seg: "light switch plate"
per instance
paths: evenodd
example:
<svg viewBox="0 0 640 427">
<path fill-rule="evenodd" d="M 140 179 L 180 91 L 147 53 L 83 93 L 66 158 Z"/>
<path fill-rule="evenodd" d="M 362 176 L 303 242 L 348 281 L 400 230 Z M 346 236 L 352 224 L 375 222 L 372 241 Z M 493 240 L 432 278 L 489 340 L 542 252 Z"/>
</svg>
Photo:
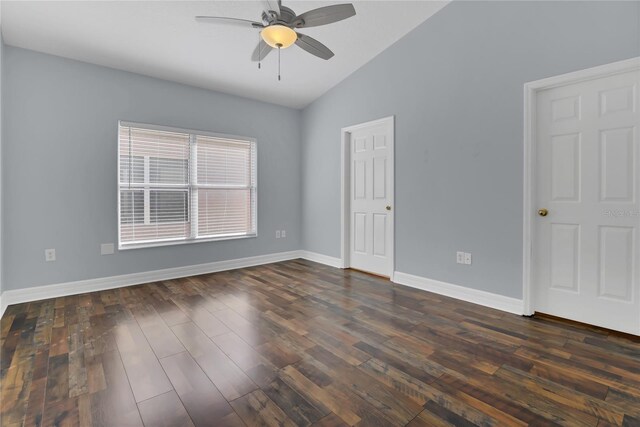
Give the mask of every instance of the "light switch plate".
<svg viewBox="0 0 640 427">
<path fill-rule="evenodd" d="M 463 252 L 458 251 L 456 254 L 456 262 L 459 264 L 464 264 L 465 262 L 465 253 Z"/>
<path fill-rule="evenodd" d="M 464 258 L 464 264 L 469 265 L 473 264 L 472 263 L 472 257 L 471 253 L 465 253 Z"/>
<path fill-rule="evenodd" d="M 281 236 L 282 238 L 286 238 L 286 230 L 281 230 Z"/>
<path fill-rule="evenodd" d="M 114 244 L 112 243 L 104 243 L 100 245 L 101 255 L 109 255 L 114 254 Z"/>
<path fill-rule="evenodd" d="M 276 230 L 276 239 L 282 238 L 281 237 L 281 232 L 280 230 Z"/>
</svg>

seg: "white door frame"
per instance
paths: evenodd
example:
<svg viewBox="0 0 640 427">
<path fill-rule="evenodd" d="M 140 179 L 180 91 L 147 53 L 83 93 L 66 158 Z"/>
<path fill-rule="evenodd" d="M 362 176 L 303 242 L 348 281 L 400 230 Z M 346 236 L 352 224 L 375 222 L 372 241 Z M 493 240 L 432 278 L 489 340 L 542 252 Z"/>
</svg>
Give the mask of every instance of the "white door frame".
<svg viewBox="0 0 640 427">
<path fill-rule="evenodd" d="M 537 104 L 536 106 L 537 92 L 544 90 L 636 70 L 640 70 L 640 57 L 629 59 L 531 82 L 524 84 L 524 193 L 523 250 L 523 301 L 524 315 L 533 315 L 535 311 L 535 304 L 532 297 L 533 293 L 532 284 L 533 248 L 536 243 L 534 229 L 536 187 L 536 158 L 537 154 L 535 129 L 537 124 L 536 118 Z"/>
<path fill-rule="evenodd" d="M 341 244 L 341 264 L 342 268 L 350 268 L 350 222 L 351 213 L 350 198 L 351 186 L 350 163 L 351 154 L 350 149 L 350 136 L 353 131 L 374 125 L 384 125 L 388 126 L 390 130 L 389 149 L 389 155 L 388 159 L 391 166 L 391 177 L 393 185 L 391 185 L 389 198 L 392 209 L 391 213 L 392 219 L 390 226 L 392 239 L 390 243 L 390 280 L 393 281 L 393 277 L 395 270 L 395 202 L 394 194 L 395 184 L 395 162 L 394 158 L 395 134 L 395 116 L 392 115 L 384 118 L 346 127 L 341 129 Z"/>
</svg>

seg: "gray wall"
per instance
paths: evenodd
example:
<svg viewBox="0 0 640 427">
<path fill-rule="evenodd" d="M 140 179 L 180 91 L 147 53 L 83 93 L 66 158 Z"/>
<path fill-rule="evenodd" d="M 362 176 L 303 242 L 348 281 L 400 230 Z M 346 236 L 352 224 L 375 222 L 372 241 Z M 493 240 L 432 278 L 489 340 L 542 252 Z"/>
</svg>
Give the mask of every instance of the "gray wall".
<svg viewBox="0 0 640 427">
<path fill-rule="evenodd" d="M 303 185 L 303 249 L 336 257 L 340 257 L 340 128 L 391 115 L 396 115 L 396 270 L 517 298 L 522 296 L 523 83 L 640 55 L 640 2 L 453 2 L 303 111 L 302 163 Z M 457 249 L 473 253 L 473 266 L 464 266 L 454 263 Z"/>
<path fill-rule="evenodd" d="M 5 290 L 196 264 L 299 249 L 301 208 L 300 195 L 300 111 L 182 85 L 6 46 L 4 69 L 5 86 L 3 94 L 5 106 L 3 165 L 4 182 L 4 242 Z M 111 256 L 100 256 L 99 244 L 105 242 L 117 242 L 116 133 L 119 119 L 256 137 L 258 141 L 258 238 L 117 252 Z M 50 263 L 44 261 L 44 248 L 56 248 L 58 261 Z M 287 238 L 275 240 L 275 229 L 287 229 Z"/>
<path fill-rule="evenodd" d="M 0 20 L 0 297 L 3 290 L 3 278 L 4 274 L 3 263 L 3 205 L 2 201 L 3 197 L 2 182 L 2 171 L 3 131 L 3 111 L 2 107 L 3 101 L 2 90 L 3 86 L 4 46 L 4 42 L 2 38 L 1 19 Z M 0 8 L 1 10 L 1 3 Z"/>
<path fill-rule="evenodd" d="M 640 55 L 640 2 L 585 2 L 454 2 L 301 112 L 267 104 L 6 46 L 2 58 L 4 119 L 2 126 L 2 202 L 4 290 L 144 271 L 292 250 L 301 248 L 331 256 L 339 257 L 340 127 L 396 114 L 396 270 L 519 298 L 521 294 L 522 172 L 522 86 L 528 81 Z M 109 256 L 99 255 L 99 243 L 116 241 L 116 122 L 121 119 L 257 137 L 259 161 L 259 238 L 125 251 Z M 474 264 L 469 267 L 455 264 L 456 249 L 474 253 Z M 44 263 L 44 248 L 57 248 L 57 262 Z M 274 239 L 274 230 L 286 228 L 288 239 Z"/>
</svg>

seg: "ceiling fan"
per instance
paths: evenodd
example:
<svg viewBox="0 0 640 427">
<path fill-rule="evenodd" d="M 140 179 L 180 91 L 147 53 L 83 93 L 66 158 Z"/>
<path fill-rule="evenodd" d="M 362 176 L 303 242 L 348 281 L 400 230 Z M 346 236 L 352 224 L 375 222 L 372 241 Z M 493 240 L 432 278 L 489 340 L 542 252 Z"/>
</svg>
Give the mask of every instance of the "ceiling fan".
<svg viewBox="0 0 640 427">
<path fill-rule="evenodd" d="M 214 16 L 196 16 L 196 21 L 201 22 L 228 24 L 260 29 L 260 40 L 251 57 L 252 61 L 257 62 L 259 69 L 261 60 L 267 56 L 273 49 L 283 49 L 295 44 L 304 50 L 320 58 L 327 60 L 334 56 L 333 52 L 323 44 L 311 37 L 297 32 L 297 29 L 326 25 L 346 19 L 355 15 L 356 11 L 352 4 L 337 4 L 314 9 L 298 15 L 291 9 L 282 5 L 281 0 L 263 0 L 264 6 L 260 22 L 237 18 Z M 278 70 L 278 78 L 280 81 L 280 70 Z"/>
</svg>

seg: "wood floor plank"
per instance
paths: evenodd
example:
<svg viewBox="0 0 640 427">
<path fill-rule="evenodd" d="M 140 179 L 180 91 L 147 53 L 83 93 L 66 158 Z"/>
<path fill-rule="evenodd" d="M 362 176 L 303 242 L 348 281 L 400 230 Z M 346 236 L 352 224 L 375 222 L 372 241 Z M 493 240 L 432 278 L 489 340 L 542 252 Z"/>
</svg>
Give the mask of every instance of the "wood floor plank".
<svg viewBox="0 0 640 427">
<path fill-rule="evenodd" d="M 248 426 L 290 427 L 295 427 L 296 425 L 274 402 L 270 400 L 268 396 L 261 390 L 257 390 L 230 402 L 236 412 Z"/>
<path fill-rule="evenodd" d="M 362 350 L 395 368 L 419 380 L 424 383 L 431 383 L 446 371 L 443 367 L 425 363 L 426 359 L 414 356 L 409 356 L 394 349 L 382 346 L 380 347 L 375 347 L 364 342 L 359 342 L 353 346 Z"/>
<path fill-rule="evenodd" d="M 526 318 L 402 286 L 365 273 L 334 268 L 304 260 L 291 261 L 9 306 L 0 322 L 0 414 L 3 426 L 118 426 L 233 426 L 429 426 L 640 426 L 640 339 L 592 327 L 544 317 Z"/>
<path fill-rule="evenodd" d="M 25 312 L 15 318 L 9 336 L 15 336 L 16 340 L 10 340 L 11 347 L 3 354 L 10 354 L 10 362 L 5 365 L 0 377 L 2 403 L 0 416 L 4 422 L 8 424 L 21 423 L 24 418 L 24 413 L 27 408 L 26 398 L 29 394 L 34 376 L 35 363 L 34 356 L 36 352 L 36 348 L 32 346 L 36 322 L 35 318 L 28 319 Z"/>
<path fill-rule="evenodd" d="M 116 427 L 127 426 L 135 427 L 143 425 L 134 396 L 129 383 L 120 355 L 116 349 L 97 356 L 94 362 L 100 364 L 104 373 L 106 387 L 103 389 L 90 395 L 91 419 L 94 426 Z"/>
<path fill-rule="evenodd" d="M 193 427 L 194 425 L 189 416 L 182 403 L 174 391 L 171 391 L 138 403 L 138 407 L 144 423 L 145 427 Z"/>
<path fill-rule="evenodd" d="M 518 354 L 550 369 L 558 369 L 566 375 L 572 376 L 576 378 L 594 381 L 610 387 L 616 388 L 629 394 L 640 396 L 640 384 L 622 376 L 605 369 L 593 368 L 570 360 L 566 360 L 543 351 L 521 348 L 515 352 Z"/>
<path fill-rule="evenodd" d="M 574 390 L 578 392 L 587 394 L 600 399 L 605 399 L 609 390 L 607 385 L 585 378 L 578 378 L 570 376 L 560 370 L 556 370 L 548 366 L 535 364 L 529 371 L 532 374 L 540 378 L 544 378 Z"/>
<path fill-rule="evenodd" d="M 140 402 L 172 390 L 172 387 L 159 362 L 148 343 L 143 333 L 137 324 L 133 322 L 125 322 L 117 327 L 115 331 L 115 337 L 119 351 L 122 357 L 122 361 L 128 376 L 136 401 Z"/>
<path fill-rule="evenodd" d="M 247 371 L 261 364 L 265 364 L 265 359 L 253 349 L 250 345 L 245 342 L 236 334 L 232 332 L 212 337 L 212 341 L 238 366 L 246 372 Z"/>
<path fill-rule="evenodd" d="M 609 422 L 620 424 L 624 416 L 625 409 L 592 397 L 585 395 L 555 384 L 549 381 L 533 376 L 526 372 L 520 371 L 511 367 L 505 366 L 495 373 L 497 377 L 519 384 L 527 390 L 544 396 L 560 404 Z"/>
<path fill-rule="evenodd" d="M 347 427 L 348 425 L 341 419 L 335 414 L 332 413 L 312 424 L 313 427 Z"/>
<path fill-rule="evenodd" d="M 610 388 L 605 400 L 607 402 L 617 406 L 625 408 L 625 411 L 631 415 L 640 418 L 640 397 L 633 395 L 628 394 L 624 392 L 618 390 L 614 388 Z"/>
<path fill-rule="evenodd" d="M 229 328 L 222 322 L 211 314 L 205 307 L 199 305 L 199 301 L 203 299 L 202 297 L 198 298 L 194 296 L 190 296 L 174 300 L 176 303 L 187 315 L 208 337 L 212 337 L 230 332 Z"/>
<path fill-rule="evenodd" d="M 48 406 L 43 418 L 42 425 L 44 427 L 80 427 L 80 418 L 79 407 L 77 398 L 69 398 L 54 403 Z"/>
<path fill-rule="evenodd" d="M 90 357 L 99 355 L 110 351 L 117 350 L 116 342 L 114 336 L 114 332 L 116 323 L 112 316 L 103 311 L 102 305 L 98 305 L 100 314 L 94 314 L 89 317 L 89 326 L 85 331 L 85 357 Z"/>
<path fill-rule="evenodd" d="M 424 410 L 417 416 L 407 424 L 407 427 L 455 427 L 455 425 L 442 418 L 430 411 Z"/>
<path fill-rule="evenodd" d="M 69 397 L 76 397 L 88 393 L 88 383 L 87 372 L 85 363 L 84 348 L 84 336 L 79 324 L 68 325 L 69 341 Z"/>
<path fill-rule="evenodd" d="M 622 425 L 624 427 L 635 427 L 640 426 L 640 417 L 634 417 L 627 415 L 625 415 Z"/>
<path fill-rule="evenodd" d="M 546 395 L 530 393 L 517 383 L 504 381 L 494 380 L 492 376 L 480 373 L 475 375 L 469 373 L 455 377 L 445 374 L 432 384 L 446 392 L 452 389 L 464 389 L 469 392 L 478 394 L 479 398 L 486 399 L 487 403 L 494 405 L 505 405 L 500 409 L 506 412 L 513 411 L 512 415 L 517 418 L 529 417 L 531 421 L 541 422 L 546 419 L 548 424 L 569 425 L 579 424 L 584 425 L 597 425 L 597 417 L 576 410 L 564 404 L 558 402 Z M 506 396 L 506 401 L 502 400 L 500 396 Z"/>
<path fill-rule="evenodd" d="M 42 420 L 43 414 L 49 364 L 49 350 L 48 346 L 42 346 L 37 349 L 35 356 L 31 381 L 27 402 L 26 411 L 24 422 L 24 426 L 38 426 L 42 424 Z"/>
<path fill-rule="evenodd" d="M 255 390 L 257 387 L 245 373 L 221 350 L 192 322 L 175 325 L 172 329 L 181 342 L 226 399 L 230 401 Z"/>
<path fill-rule="evenodd" d="M 424 406 L 425 410 L 433 416 L 435 416 L 457 427 L 473 427 L 477 425 L 456 413 L 451 411 L 435 402 L 430 401 Z"/>
<path fill-rule="evenodd" d="M 42 425 L 42 422 L 44 410 L 44 404 L 47 380 L 47 377 L 33 380 L 31 384 L 26 409 L 24 421 L 24 426 L 38 426 Z"/>
<path fill-rule="evenodd" d="M 54 327 L 52 330 L 50 355 L 55 356 L 63 354 L 67 354 L 69 352 L 68 341 L 68 330 L 64 325 L 59 327 Z"/>
<path fill-rule="evenodd" d="M 335 375 L 335 380 L 357 395 L 373 407 L 385 414 L 391 422 L 397 425 L 403 425 L 415 417 L 422 410 L 421 406 L 403 394 L 375 380 L 367 375 L 361 375 L 360 371 L 322 347 L 318 346 L 308 351 L 317 362 L 315 366 L 326 371 L 325 373 Z"/>
<path fill-rule="evenodd" d="M 42 303 L 40 307 L 40 314 L 37 321 L 34 338 L 34 344 L 37 346 L 44 346 L 50 344 L 53 322 L 53 318 L 54 302 L 51 300 L 47 300 Z"/>
<path fill-rule="evenodd" d="M 264 388 L 265 394 L 282 409 L 291 420 L 298 426 L 307 426 L 318 420 L 328 414 L 324 411 L 317 409 L 294 390 L 280 379 L 276 378 L 271 384 Z"/>
<path fill-rule="evenodd" d="M 301 355 L 294 350 L 290 348 L 285 344 L 280 341 L 278 342 L 268 342 L 256 347 L 256 350 L 273 365 L 279 368 L 294 364 L 302 359 Z"/>
<path fill-rule="evenodd" d="M 257 385 L 261 387 L 265 387 L 271 383 L 277 376 L 277 368 L 268 360 L 257 352 L 234 333 L 230 333 L 216 336 L 211 338 L 214 343 Z"/>
<path fill-rule="evenodd" d="M 193 422 L 197 426 L 215 425 L 229 415 L 233 413 L 233 409 L 191 356 L 185 352 L 163 358 L 161 362 L 178 395 L 183 403 Z"/>
<path fill-rule="evenodd" d="M 339 335 L 335 336 L 321 331 L 316 331 L 305 335 L 313 342 L 327 349 L 340 358 L 355 366 L 359 365 L 370 359 L 372 356 L 353 346 L 354 343 L 350 343 L 348 339 L 344 335 Z"/>
<path fill-rule="evenodd" d="M 155 310 L 152 306 L 145 304 L 134 309 L 133 313 L 142 331 L 147 339 L 158 359 L 185 351 L 179 340 L 175 336 L 169 327 Z"/>
<path fill-rule="evenodd" d="M 292 366 L 288 366 L 279 371 L 279 377 L 293 389 L 294 389 L 316 408 L 325 412 L 333 412 L 350 425 L 354 425 L 360 422 L 361 418 L 353 411 L 349 407 L 345 401 L 341 400 L 339 396 L 333 394 L 324 387 L 320 387 L 307 378 Z"/>
<path fill-rule="evenodd" d="M 242 338 L 243 340 L 251 345 L 257 345 L 265 343 L 275 335 L 270 332 L 264 332 L 251 325 L 253 324 L 230 308 L 213 313 L 215 317 L 219 319 L 223 323 L 232 331 Z"/>
<path fill-rule="evenodd" d="M 155 288 L 147 288 L 150 292 L 150 297 L 149 301 L 164 320 L 168 326 L 172 326 L 190 321 L 190 318 L 171 300 L 162 298 L 154 293 Z"/>
<path fill-rule="evenodd" d="M 45 406 L 69 399 L 69 359 L 68 354 L 61 354 L 55 356 L 49 357 L 49 364 L 47 378 Z"/>
</svg>

